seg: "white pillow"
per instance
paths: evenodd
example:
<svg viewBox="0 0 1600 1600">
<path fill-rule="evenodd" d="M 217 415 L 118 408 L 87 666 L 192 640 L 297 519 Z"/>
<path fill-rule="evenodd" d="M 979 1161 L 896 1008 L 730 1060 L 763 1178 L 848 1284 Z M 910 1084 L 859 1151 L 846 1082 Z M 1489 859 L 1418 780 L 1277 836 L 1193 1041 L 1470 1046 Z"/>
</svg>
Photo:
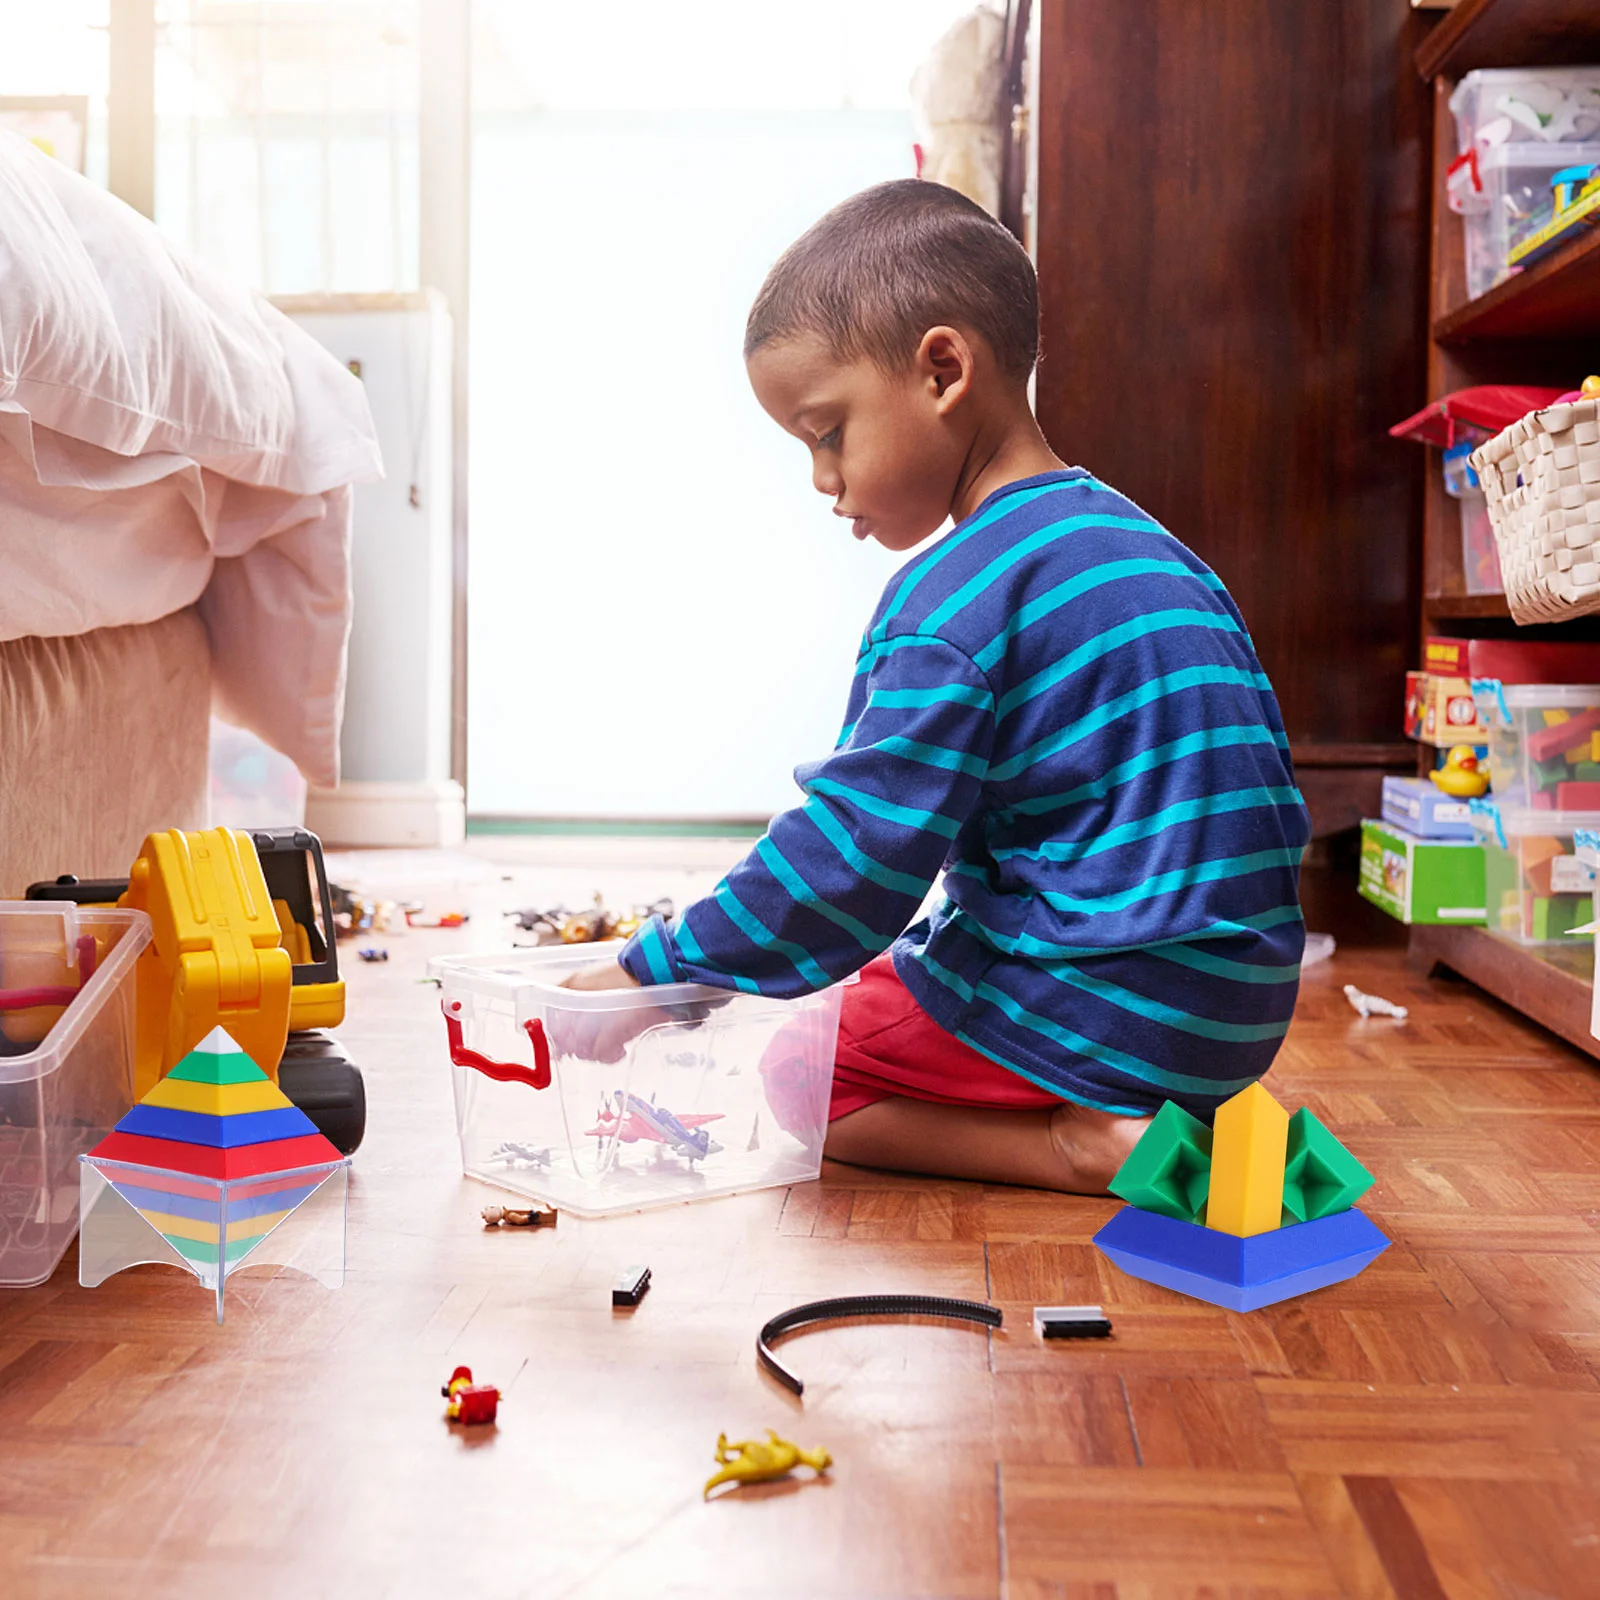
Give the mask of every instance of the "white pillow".
<svg viewBox="0 0 1600 1600">
<path fill-rule="evenodd" d="M 0 411 L 129 458 L 153 452 L 185 457 L 228 478 L 309 495 L 382 474 L 375 435 L 361 383 L 304 332 L 252 291 L 227 282 L 176 252 L 151 222 L 15 134 L 0 130 Z"/>
</svg>

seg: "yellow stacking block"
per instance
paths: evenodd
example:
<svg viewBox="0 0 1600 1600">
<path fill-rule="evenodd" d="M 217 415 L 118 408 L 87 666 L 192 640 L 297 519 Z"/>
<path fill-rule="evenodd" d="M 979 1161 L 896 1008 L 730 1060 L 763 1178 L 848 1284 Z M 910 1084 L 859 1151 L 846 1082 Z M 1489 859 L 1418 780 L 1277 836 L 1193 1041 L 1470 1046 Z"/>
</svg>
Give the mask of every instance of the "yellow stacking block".
<svg viewBox="0 0 1600 1600">
<path fill-rule="evenodd" d="M 1235 1095 L 1218 1109 L 1214 1120 L 1211 1171 L 1206 1225 L 1215 1230 L 1243 1238 L 1275 1230 L 1281 1222 L 1289 1115 L 1258 1082 Z"/>
<path fill-rule="evenodd" d="M 144 1104 L 220 1117 L 279 1109 L 290 1103 L 280 1089 L 268 1079 L 226 1084 L 207 1083 L 180 1079 L 168 1075 L 161 1080 L 143 1099 Z"/>
</svg>

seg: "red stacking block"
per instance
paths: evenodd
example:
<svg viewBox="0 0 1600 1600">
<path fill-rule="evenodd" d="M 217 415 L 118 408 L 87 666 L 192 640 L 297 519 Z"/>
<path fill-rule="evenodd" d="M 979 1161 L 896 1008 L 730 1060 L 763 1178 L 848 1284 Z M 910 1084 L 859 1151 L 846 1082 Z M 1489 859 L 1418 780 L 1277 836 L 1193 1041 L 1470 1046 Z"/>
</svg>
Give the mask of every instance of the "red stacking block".
<svg viewBox="0 0 1600 1600">
<path fill-rule="evenodd" d="M 319 1133 L 254 1145 L 226 1148 L 197 1145 L 154 1137 L 113 1131 L 92 1151 L 95 1157 L 222 1180 L 230 1180 L 315 1166 L 337 1164 L 343 1159 L 333 1145 Z"/>
<path fill-rule="evenodd" d="M 1592 711 L 1532 732 L 1526 738 L 1526 748 L 1529 758 L 1536 761 L 1546 760 L 1558 754 L 1565 754 L 1580 745 L 1588 743 L 1591 735 L 1600 728 L 1600 711 Z"/>
</svg>

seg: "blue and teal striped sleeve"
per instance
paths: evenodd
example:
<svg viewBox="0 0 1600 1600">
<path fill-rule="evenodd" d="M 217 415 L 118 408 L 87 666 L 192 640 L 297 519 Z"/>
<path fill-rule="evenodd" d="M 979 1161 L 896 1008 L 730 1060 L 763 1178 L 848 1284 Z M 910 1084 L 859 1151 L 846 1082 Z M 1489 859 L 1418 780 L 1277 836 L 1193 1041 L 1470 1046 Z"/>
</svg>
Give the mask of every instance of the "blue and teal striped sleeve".
<svg viewBox="0 0 1600 1600">
<path fill-rule="evenodd" d="M 861 659 L 846 727 L 832 756 L 796 773 L 807 800 L 774 819 L 766 834 L 711 894 L 668 923 L 656 917 L 629 941 L 619 960 L 644 985 L 683 981 L 787 997 L 821 989 L 845 977 L 888 948 L 914 917 L 962 827 L 978 806 L 993 744 L 996 700 L 984 674 L 961 650 L 934 636 L 898 635 L 872 644 Z"/>
</svg>

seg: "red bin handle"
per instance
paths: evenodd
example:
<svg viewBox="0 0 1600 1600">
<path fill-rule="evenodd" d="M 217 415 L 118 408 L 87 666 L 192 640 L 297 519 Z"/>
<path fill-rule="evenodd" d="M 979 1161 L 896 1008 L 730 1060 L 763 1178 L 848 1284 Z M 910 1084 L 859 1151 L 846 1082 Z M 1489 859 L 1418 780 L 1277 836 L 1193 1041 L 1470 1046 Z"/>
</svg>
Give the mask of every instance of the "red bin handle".
<svg viewBox="0 0 1600 1600">
<path fill-rule="evenodd" d="M 475 1070 L 496 1081 L 521 1083 L 537 1090 L 547 1088 L 552 1080 L 549 1046 L 541 1020 L 534 1017 L 523 1024 L 534 1053 L 535 1065 L 533 1069 L 514 1063 L 496 1061 L 466 1046 L 460 1016 L 460 1002 L 443 1001 L 442 1008 L 448 1034 L 451 1060 L 455 1065 Z"/>
</svg>

